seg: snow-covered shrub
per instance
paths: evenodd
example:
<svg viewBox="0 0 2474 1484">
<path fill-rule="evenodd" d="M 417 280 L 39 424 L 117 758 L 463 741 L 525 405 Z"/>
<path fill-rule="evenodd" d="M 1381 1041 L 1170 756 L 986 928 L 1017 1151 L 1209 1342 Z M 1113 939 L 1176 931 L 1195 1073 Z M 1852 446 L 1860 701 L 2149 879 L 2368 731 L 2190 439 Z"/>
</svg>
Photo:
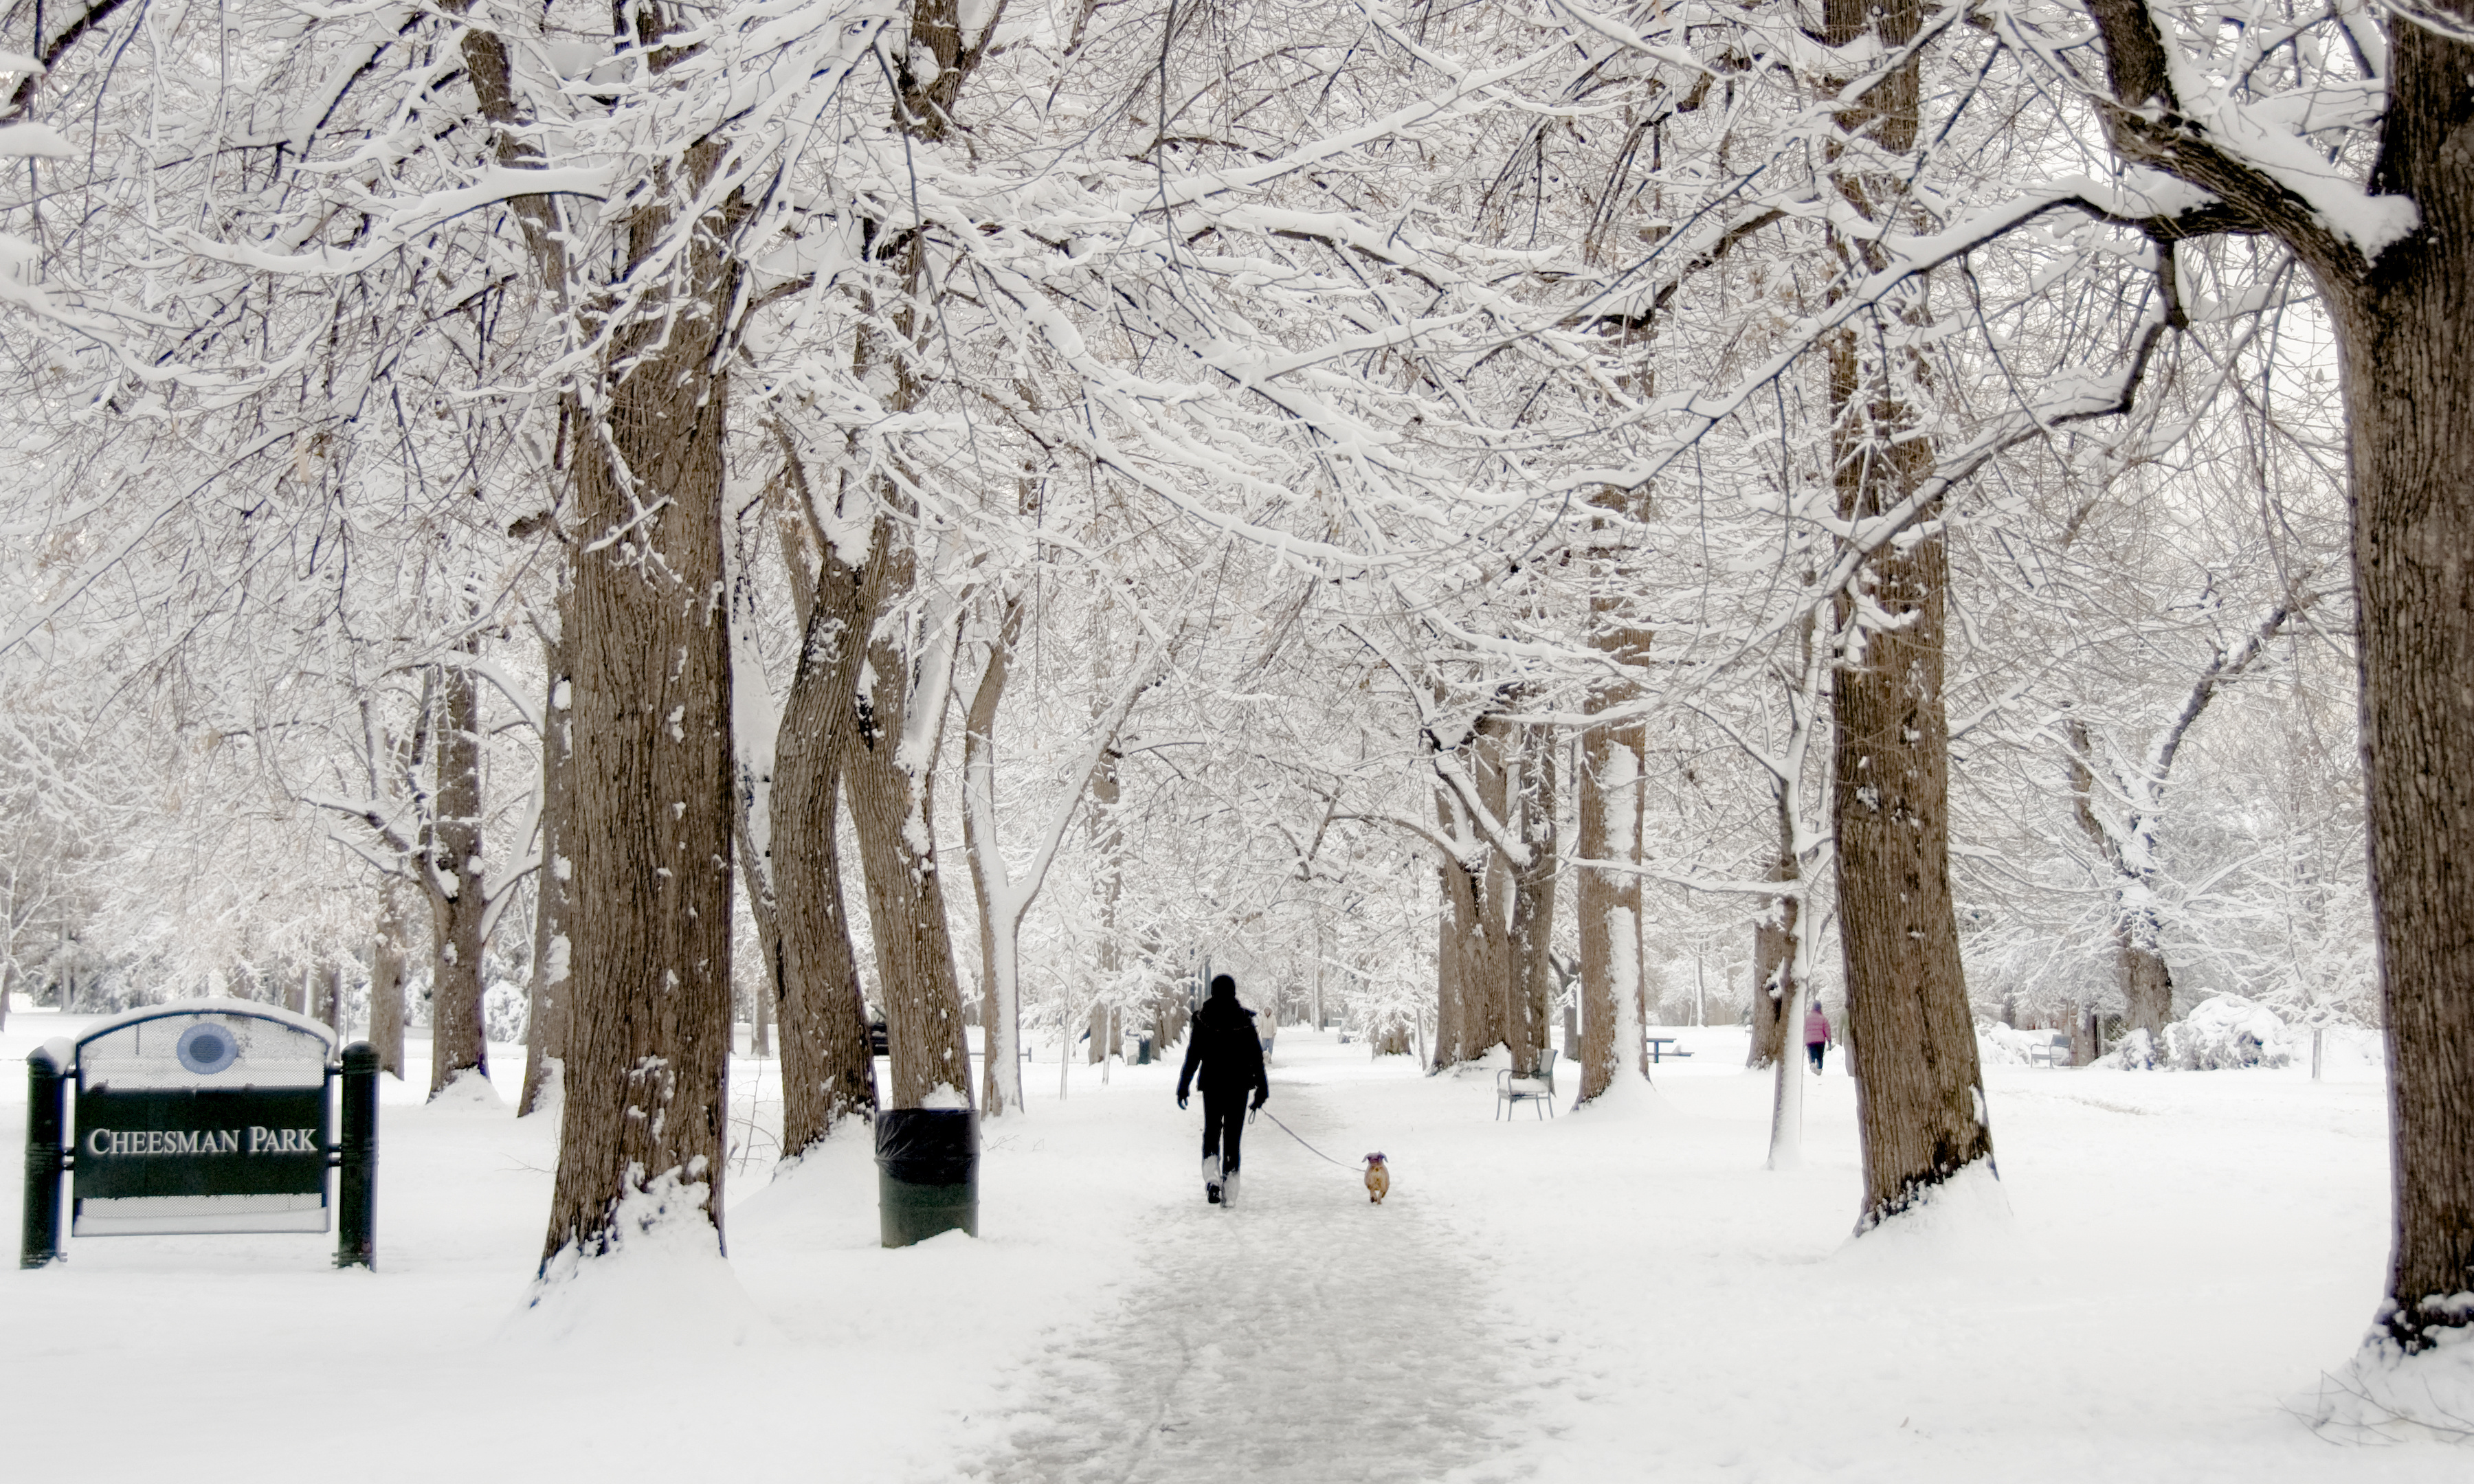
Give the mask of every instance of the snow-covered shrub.
<svg viewBox="0 0 2474 1484">
<path fill-rule="evenodd" d="M 486 1041 L 497 1043 L 521 1043 L 525 1040 L 529 1007 L 528 994 L 524 987 L 506 980 L 491 982 L 484 995 L 482 1008 Z"/>
<path fill-rule="evenodd" d="M 2293 1033 L 2267 1007 L 2243 996 L 2224 993 L 2205 1001 L 2184 1020 L 2166 1027 L 2161 1047 L 2145 1030 L 2132 1030 L 2098 1065 L 2134 1070 L 2167 1068 L 2199 1070 L 2289 1065 L 2293 1058 Z"/>
<path fill-rule="evenodd" d="M 2243 996 L 2225 993 L 2200 1004 L 2187 1019 L 2167 1027 L 2165 1061 L 2177 1068 L 2196 1070 L 2288 1065 L 2292 1060 L 2292 1038 L 2284 1022 L 2264 1005 Z"/>
<path fill-rule="evenodd" d="M 2097 1065 L 2123 1069 L 2142 1070 L 2153 1069 L 2160 1065 L 2168 1065 L 2157 1049 L 2148 1032 L 2142 1028 L 2129 1031 L 2114 1049 L 2098 1059 Z"/>
</svg>

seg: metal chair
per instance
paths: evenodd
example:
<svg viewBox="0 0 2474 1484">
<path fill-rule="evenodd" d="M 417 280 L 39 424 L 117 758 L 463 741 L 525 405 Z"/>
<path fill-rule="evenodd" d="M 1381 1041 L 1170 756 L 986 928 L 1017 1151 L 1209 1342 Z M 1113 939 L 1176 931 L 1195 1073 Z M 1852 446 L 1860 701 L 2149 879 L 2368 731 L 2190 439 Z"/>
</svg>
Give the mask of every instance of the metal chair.
<svg viewBox="0 0 2474 1484">
<path fill-rule="evenodd" d="M 1545 1110 L 1541 1116 L 1553 1116 L 1555 1097 L 1554 1070 L 1557 1060 L 1557 1050 L 1550 1046 L 1544 1049 L 1537 1072 L 1525 1075 L 1509 1068 L 1497 1073 L 1497 1118 L 1508 1118 L 1511 1110 L 1523 1100 L 1538 1103 Z"/>
</svg>

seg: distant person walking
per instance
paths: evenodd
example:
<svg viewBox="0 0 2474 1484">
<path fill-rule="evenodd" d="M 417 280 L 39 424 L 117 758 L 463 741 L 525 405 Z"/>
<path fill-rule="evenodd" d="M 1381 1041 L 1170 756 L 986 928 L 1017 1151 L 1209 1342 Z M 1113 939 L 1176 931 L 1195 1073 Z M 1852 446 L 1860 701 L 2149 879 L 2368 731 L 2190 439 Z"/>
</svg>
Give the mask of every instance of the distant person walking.
<svg viewBox="0 0 2474 1484">
<path fill-rule="evenodd" d="M 1184 1109 L 1198 1077 L 1203 1099 L 1202 1169 L 1207 1200 L 1214 1205 L 1233 1201 L 1240 1165 L 1240 1150 L 1249 1092 L 1254 1109 L 1263 1106 L 1269 1091 L 1261 1043 L 1254 1026 L 1254 1013 L 1237 1002 L 1233 977 L 1222 973 L 1211 980 L 1209 997 L 1194 1017 L 1176 1092 L 1178 1107 Z"/>
<path fill-rule="evenodd" d="M 1825 1051 L 1833 1041 L 1832 1026 L 1818 1003 L 1809 1004 L 1805 1021 L 1804 1037 L 1812 1070 L 1817 1075 L 1823 1072 Z"/>
</svg>

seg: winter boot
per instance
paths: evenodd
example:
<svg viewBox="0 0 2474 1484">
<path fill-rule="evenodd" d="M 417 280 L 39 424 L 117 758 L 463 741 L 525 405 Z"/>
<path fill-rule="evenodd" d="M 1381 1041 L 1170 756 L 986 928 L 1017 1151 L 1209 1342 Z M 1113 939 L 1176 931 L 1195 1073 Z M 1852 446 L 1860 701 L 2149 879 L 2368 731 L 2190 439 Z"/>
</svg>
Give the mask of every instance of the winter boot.
<svg viewBox="0 0 2474 1484">
<path fill-rule="evenodd" d="M 1205 1185 L 1206 1199 L 1209 1204 L 1222 1204 L 1224 1200 L 1224 1188 L 1221 1173 L 1221 1159 L 1217 1156 L 1208 1156 L 1202 1160 L 1202 1174 Z"/>
<path fill-rule="evenodd" d="M 1220 1187 L 1219 1202 L 1225 1206 L 1233 1207 L 1237 1202 L 1240 1177 L 1239 1172 L 1229 1171 L 1224 1177 Z"/>
</svg>

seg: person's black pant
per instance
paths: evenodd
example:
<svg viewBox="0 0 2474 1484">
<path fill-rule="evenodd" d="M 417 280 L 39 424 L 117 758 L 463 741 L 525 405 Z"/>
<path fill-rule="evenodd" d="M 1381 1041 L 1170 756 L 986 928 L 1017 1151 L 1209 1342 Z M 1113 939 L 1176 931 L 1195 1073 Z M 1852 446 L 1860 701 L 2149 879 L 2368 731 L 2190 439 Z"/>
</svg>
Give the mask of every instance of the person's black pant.
<svg viewBox="0 0 2474 1484">
<path fill-rule="evenodd" d="M 1807 1047 L 1812 1068 L 1816 1072 L 1822 1071 L 1824 1066 L 1824 1057 L 1827 1046 L 1825 1042 L 1808 1042 Z"/>
<path fill-rule="evenodd" d="M 1218 1154 L 1221 1158 L 1221 1171 L 1224 1177 L 1238 1171 L 1248 1095 L 1247 1089 L 1220 1094 L 1205 1089 L 1202 1094 L 1204 1113 L 1201 1154 L 1206 1161 Z"/>
</svg>

